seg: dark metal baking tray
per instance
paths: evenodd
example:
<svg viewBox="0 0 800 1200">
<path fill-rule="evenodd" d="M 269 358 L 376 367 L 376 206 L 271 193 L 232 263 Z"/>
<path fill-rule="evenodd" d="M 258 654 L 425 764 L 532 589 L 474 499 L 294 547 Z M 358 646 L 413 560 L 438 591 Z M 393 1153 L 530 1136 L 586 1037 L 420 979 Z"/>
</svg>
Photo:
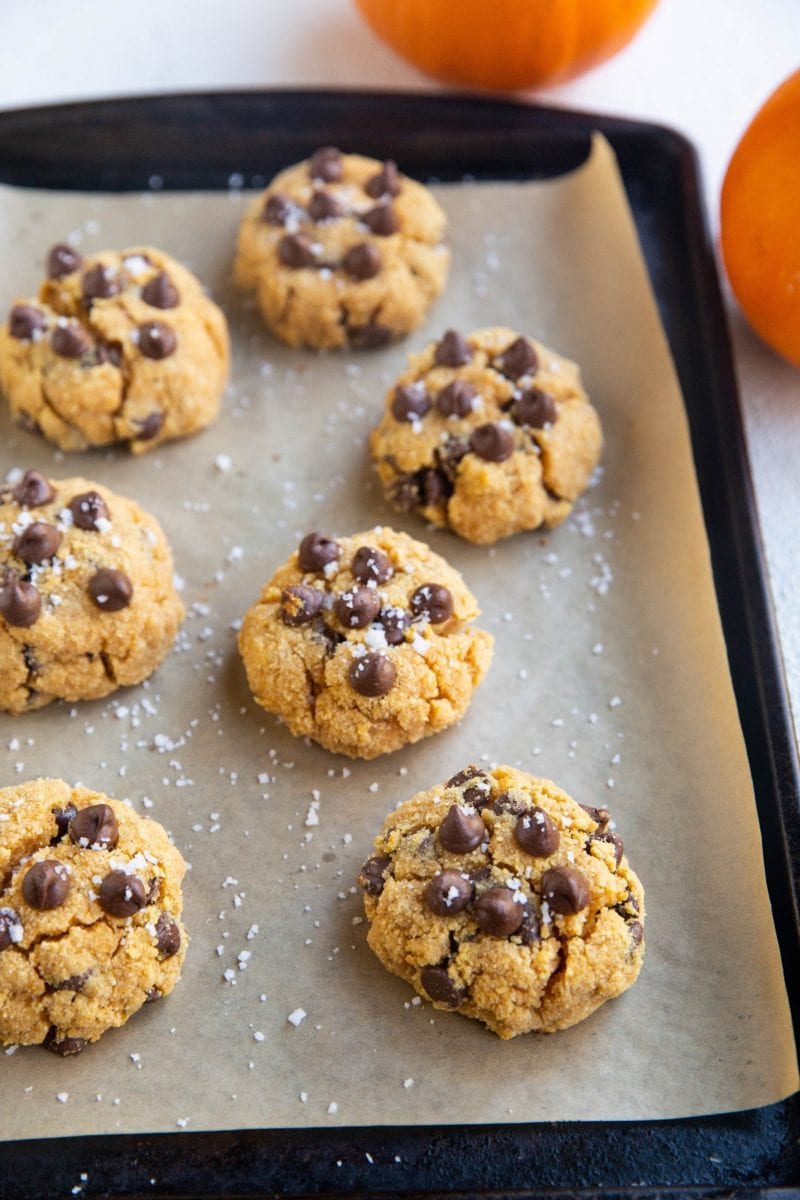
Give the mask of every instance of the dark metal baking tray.
<svg viewBox="0 0 800 1200">
<path fill-rule="evenodd" d="M 592 130 L 602 131 L 615 149 L 683 389 L 728 654 L 762 827 L 767 875 L 796 1030 L 800 1031 L 800 777 L 766 580 L 724 312 L 702 201 L 696 157 L 688 141 L 669 129 L 639 122 L 455 95 L 304 91 L 274 91 L 136 98 L 0 113 L 0 181 L 20 186 L 96 190 L 146 189 L 155 175 L 167 189 L 225 189 L 236 175 L 250 186 L 321 145 L 337 144 L 379 157 L 395 157 L 406 172 L 421 178 L 531 179 L 557 175 L 585 159 Z M 800 1096 L 762 1109 L 697 1119 L 648 1122 L 285 1130 L 70 1138 L 0 1144 L 0 1199 L 65 1196 L 81 1181 L 81 1196 L 301 1196 L 604 1197 L 758 1197 L 771 1200 L 800 1195 Z"/>
</svg>

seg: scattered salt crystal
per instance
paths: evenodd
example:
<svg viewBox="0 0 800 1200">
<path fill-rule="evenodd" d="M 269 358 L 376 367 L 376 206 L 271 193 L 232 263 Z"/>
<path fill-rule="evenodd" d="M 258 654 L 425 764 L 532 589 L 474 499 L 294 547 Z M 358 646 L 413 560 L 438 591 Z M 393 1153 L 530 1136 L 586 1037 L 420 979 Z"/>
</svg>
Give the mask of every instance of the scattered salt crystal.
<svg viewBox="0 0 800 1200">
<path fill-rule="evenodd" d="M 231 470 L 233 463 L 231 456 L 227 454 L 222 453 L 217 455 L 214 461 L 214 465 L 217 471 L 221 473 L 226 473 Z"/>
<path fill-rule="evenodd" d="M 306 1012 L 301 1008 L 297 1007 L 293 1012 L 288 1015 L 287 1019 L 293 1026 L 298 1027 L 307 1016 Z"/>
</svg>

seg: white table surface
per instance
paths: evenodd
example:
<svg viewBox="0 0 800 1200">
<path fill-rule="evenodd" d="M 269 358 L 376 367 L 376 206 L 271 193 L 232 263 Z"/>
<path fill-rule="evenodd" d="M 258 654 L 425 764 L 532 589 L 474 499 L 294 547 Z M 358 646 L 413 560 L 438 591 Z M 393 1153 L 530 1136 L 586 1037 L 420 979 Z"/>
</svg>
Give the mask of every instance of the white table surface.
<svg viewBox="0 0 800 1200">
<path fill-rule="evenodd" d="M 78 99 L 184 90 L 285 86 L 367 87 L 438 91 L 438 86 L 399 59 L 370 32 L 349 0 L 140 0 L 135 5 L 117 0 L 37 0 L 20 5 L 3 0 L 0 108 Z M 767 95 L 800 64 L 800 3 L 796 0 L 663 0 L 632 43 L 614 59 L 571 83 L 525 96 L 540 103 L 656 121 L 673 126 L 690 138 L 700 154 L 710 226 L 718 230 L 718 197 L 726 165 L 742 131 Z M 800 458 L 800 371 L 782 362 L 752 335 L 729 300 L 730 319 L 749 450 L 772 593 L 796 728 L 800 721 L 800 611 L 795 583 L 800 574 L 800 492 L 797 481 Z"/>
</svg>

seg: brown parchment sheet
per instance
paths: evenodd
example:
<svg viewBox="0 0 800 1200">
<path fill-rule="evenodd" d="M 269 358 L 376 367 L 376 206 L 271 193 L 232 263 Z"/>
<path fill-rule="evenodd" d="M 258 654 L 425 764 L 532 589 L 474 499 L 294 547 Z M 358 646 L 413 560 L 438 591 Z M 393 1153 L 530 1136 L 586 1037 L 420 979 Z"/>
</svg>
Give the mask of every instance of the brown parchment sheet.
<svg viewBox="0 0 800 1200">
<path fill-rule="evenodd" d="M 763 872 L 759 829 L 715 600 L 684 410 L 613 154 L 599 138 L 588 163 L 570 176 L 546 183 L 443 186 L 435 189 L 450 216 L 454 273 L 425 326 L 402 344 L 370 353 L 322 356 L 277 345 L 229 283 L 235 231 L 247 197 L 243 193 L 116 196 L 0 190 L 1 304 L 35 293 L 48 245 L 68 237 L 83 251 L 152 243 L 191 265 L 230 315 L 234 370 L 222 416 L 212 429 L 138 460 L 119 450 L 65 456 L 0 415 L 0 472 L 31 465 L 57 478 L 81 473 L 135 498 L 159 517 L 172 543 L 188 615 L 175 651 L 149 682 L 92 705 L 54 705 L 19 719 L 0 714 L 0 783 L 50 774 L 106 791 L 163 822 L 192 866 L 185 883 L 185 919 L 192 939 L 179 988 L 75 1058 L 62 1060 L 36 1047 L 0 1055 L 0 1137 L 19 1138 L 98 1133 L 352 1124 L 438 1124 L 679 1117 L 765 1105 L 797 1087 L 796 1056 Z M 512 763 L 555 780 L 582 803 L 608 805 L 647 893 L 646 959 L 635 988 L 569 1031 L 502 1042 L 476 1022 L 412 1001 L 410 987 L 386 973 L 367 947 L 355 877 L 388 810 L 417 791 L 447 778 L 470 761 Z M 342 759 L 294 738 L 251 700 L 236 647 L 236 622 L 305 531 L 353 532 L 391 523 L 428 542 L 462 571 L 483 607 L 482 623 L 496 636 L 496 659 L 460 727 L 369 764 Z M 603 421 L 607 444 L 596 482 L 564 526 L 479 549 L 386 509 L 365 446 L 389 383 L 412 351 L 452 326 L 465 331 L 496 322 L 530 333 L 578 362 Z"/>
</svg>

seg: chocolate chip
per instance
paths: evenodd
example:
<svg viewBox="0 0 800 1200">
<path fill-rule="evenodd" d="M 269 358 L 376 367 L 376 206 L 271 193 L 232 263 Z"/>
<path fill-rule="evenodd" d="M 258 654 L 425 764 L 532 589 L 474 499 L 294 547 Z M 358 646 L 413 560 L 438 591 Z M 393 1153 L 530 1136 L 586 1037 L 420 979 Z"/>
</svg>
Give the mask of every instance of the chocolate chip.
<svg viewBox="0 0 800 1200">
<path fill-rule="evenodd" d="M 394 685 L 396 678 L 396 670 L 392 662 L 385 654 L 378 652 L 369 652 L 354 659 L 349 670 L 349 680 L 353 689 L 363 696 L 373 698 L 387 694 Z"/>
<path fill-rule="evenodd" d="M 492 804 L 492 808 L 497 814 L 508 813 L 518 816 L 528 812 L 528 803 L 527 799 L 521 796 L 513 796 L 509 793 L 505 791 L 499 794 L 494 800 Z"/>
<path fill-rule="evenodd" d="M 157 987 L 150 987 L 145 994 L 145 999 L 144 1003 L 147 1004 L 153 1003 L 162 998 L 162 994 Z"/>
<path fill-rule="evenodd" d="M 592 834 L 588 840 L 587 846 L 593 841 L 604 842 L 612 845 L 614 852 L 615 863 L 618 867 L 624 854 L 624 847 L 622 839 L 620 836 L 610 831 L 605 831 Z"/>
<path fill-rule="evenodd" d="M 63 991 L 82 992 L 85 984 L 93 972 L 92 967 L 82 973 L 70 976 L 60 981 L 49 985 L 48 990 L 51 992 Z"/>
<path fill-rule="evenodd" d="M 507 937 L 519 930 L 525 915 L 525 906 L 514 899 L 514 893 L 507 887 L 499 886 L 490 888 L 481 895 L 476 902 L 473 909 L 476 922 L 481 930 L 493 937 Z"/>
<path fill-rule="evenodd" d="M 434 364 L 439 365 L 457 367 L 470 361 L 472 357 L 472 351 L 466 339 L 456 331 L 451 329 L 447 331 L 437 345 L 434 354 Z"/>
<path fill-rule="evenodd" d="M 70 502 L 68 507 L 72 515 L 74 525 L 78 528 L 85 531 L 98 531 L 98 520 L 109 520 L 109 513 L 104 500 L 95 490 L 76 495 Z"/>
<path fill-rule="evenodd" d="M 469 450 L 469 443 L 462 438 L 452 436 L 448 436 L 446 441 L 437 446 L 434 451 L 437 464 L 450 480 L 455 480 L 461 462 Z"/>
<path fill-rule="evenodd" d="M 335 612 L 342 624 L 348 629 L 363 628 L 370 624 L 379 614 L 381 607 L 381 601 L 380 597 L 375 589 L 366 587 L 356 587 L 341 594 L 335 602 Z"/>
<path fill-rule="evenodd" d="M 358 885 L 368 894 L 376 897 L 382 894 L 385 884 L 385 874 L 391 862 L 390 856 L 377 855 L 368 859 L 363 865 L 358 878 Z"/>
<path fill-rule="evenodd" d="M 42 1044 L 47 1049 L 61 1057 L 68 1057 L 76 1055 L 84 1050 L 88 1043 L 87 1039 L 76 1037 L 69 1037 L 56 1040 L 58 1036 L 57 1030 L 54 1025 L 48 1032 Z"/>
<path fill-rule="evenodd" d="M 82 256 L 70 246 L 66 244 L 55 244 L 48 253 L 46 269 L 48 276 L 52 278 L 59 278 L 72 273 L 78 269 L 82 262 Z"/>
<path fill-rule="evenodd" d="M 473 893 L 473 882 L 455 870 L 446 870 L 434 876 L 425 887 L 423 895 L 428 906 L 435 914 L 443 916 L 453 915 L 463 910 L 470 903 Z"/>
<path fill-rule="evenodd" d="M 117 295 L 121 289 L 120 281 L 116 272 L 113 268 L 97 264 L 84 274 L 81 285 L 83 302 L 89 307 L 95 299 L 106 299 Z"/>
<path fill-rule="evenodd" d="M 380 253 L 376 247 L 370 243 L 362 242 L 351 247 L 345 254 L 342 261 L 343 268 L 350 277 L 358 281 L 365 281 L 377 275 L 382 265 L 382 259 Z"/>
<path fill-rule="evenodd" d="M 531 811 L 518 817 L 514 830 L 514 836 L 519 846 L 527 853 L 535 857 L 546 858 L 552 855 L 558 848 L 560 841 L 560 834 L 556 825 L 546 812 L 536 805 Z"/>
<path fill-rule="evenodd" d="M 438 506 L 452 494 L 452 485 L 443 471 L 433 468 L 427 468 L 420 471 L 415 478 L 419 496 L 423 506 Z"/>
<path fill-rule="evenodd" d="M 585 805 L 579 806 L 597 823 L 598 827 L 597 833 L 604 833 L 611 817 L 606 807 L 596 807 Z"/>
<path fill-rule="evenodd" d="M 470 764 L 447 781 L 445 788 L 463 788 L 462 796 L 465 802 L 477 808 L 485 807 L 488 803 L 491 795 L 492 779 L 475 765 Z"/>
<path fill-rule="evenodd" d="M 340 151 L 333 147 L 323 147 L 316 150 L 309 161 L 309 170 L 312 179 L 327 182 L 339 181 L 342 174 L 342 157 Z"/>
<path fill-rule="evenodd" d="M 394 338 L 394 332 L 390 328 L 370 319 L 364 326 L 350 327 L 348 335 L 348 344 L 355 349 L 369 349 L 383 347 L 390 343 Z"/>
<path fill-rule="evenodd" d="M 161 431 L 164 421 L 164 415 L 159 411 L 152 411 L 141 423 L 139 429 L 135 436 L 135 440 L 140 441 L 148 441 L 153 439 Z"/>
<path fill-rule="evenodd" d="M 171 327 L 163 322 L 157 320 L 144 323 L 138 326 L 138 346 L 141 353 L 148 359 L 160 361 L 168 357 L 174 353 L 177 347 L 177 338 Z"/>
<path fill-rule="evenodd" d="M 478 847 L 486 838 L 486 830 L 483 820 L 477 812 L 466 812 L 459 804 L 453 804 L 438 828 L 440 846 L 446 851 L 455 854 L 466 854 Z"/>
<path fill-rule="evenodd" d="M 519 426 L 534 428 L 541 428 L 554 423 L 557 417 L 557 409 L 554 399 L 550 394 L 539 388 L 532 388 L 523 392 L 513 403 L 511 411 L 512 420 Z"/>
<path fill-rule="evenodd" d="M 321 608 L 324 596 L 321 591 L 307 585 L 301 584 L 285 587 L 281 594 L 281 617 L 284 624 L 294 627 L 305 624 L 314 618 Z"/>
<path fill-rule="evenodd" d="M 628 930 L 632 948 L 636 948 L 643 940 L 643 925 L 638 921 L 634 921 L 629 924 Z"/>
<path fill-rule="evenodd" d="M 514 451 L 514 440 L 510 431 L 503 426 L 496 423 L 490 422 L 477 427 L 470 436 L 470 447 L 478 456 L 487 461 L 497 463 L 508 459 Z"/>
<path fill-rule="evenodd" d="M 551 867 L 544 872 L 542 879 L 542 895 L 552 912 L 562 915 L 572 915 L 587 907 L 589 900 L 589 889 L 585 878 L 577 869 L 567 866 Z"/>
<path fill-rule="evenodd" d="M 420 418 L 426 414 L 431 406 L 431 401 L 425 389 L 424 384 L 418 383 L 396 388 L 391 403 L 391 412 L 396 421 L 411 421 L 416 418 Z"/>
<path fill-rule="evenodd" d="M 181 944 L 181 936 L 180 929 L 177 923 L 169 913 L 162 911 L 156 923 L 155 930 L 155 939 L 157 948 L 161 957 L 165 959 L 173 956 L 179 951 Z"/>
<path fill-rule="evenodd" d="M 540 941 L 540 922 L 536 913 L 532 909 L 526 908 L 522 923 L 517 933 L 520 939 L 521 945 L 528 946 Z"/>
<path fill-rule="evenodd" d="M 118 368 L 121 366 L 124 356 L 122 346 L 119 342 L 113 341 L 100 340 L 96 344 L 94 353 L 95 355 L 95 361 L 94 365 L 102 365 L 108 363 Z"/>
<path fill-rule="evenodd" d="M 390 202 L 386 201 L 375 206 L 361 215 L 360 220 L 377 236 L 389 236 L 397 232 L 399 228 L 399 223 L 393 206 Z"/>
<path fill-rule="evenodd" d="M 16 503 L 23 507 L 36 507 L 49 503 L 55 496 L 55 490 L 47 479 L 37 471 L 30 469 L 25 472 L 19 483 L 13 488 L 12 496 Z"/>
<path fill-rule="evenodd" d="M 69 324 L 58 324 L 53 331 L 50 341 L 51 346 L 54 352 L 61 357 L 72 359 L 81 357 L 89 348 L 90 342 L 88 335 L 81 327 Z"/>
<path fill-rule="evenodd" d="M 128 576 L 120 570 L 103 568 L 97 571 L 90 580 L 88 587 L 89 593 L 95 605 L 104 612 L 117 612 L 127 607 L 131 602 L 133 594 L 133 586 Z"/>
<path fill-rule="evenodd" d="M 67 835 L 70 822 L 76 814 L 77 811 L 74 805 L 70 804 L 63 809 L 57 806 L 53 811 L 53 815 L 56 822 L 57 831 L 55 836 L 50 840 L 50 845 L 54 845 Z"/>
<path fill-rule="evenodd" d="M 72 819 L 69 826 L 69 834 L 71 842 L 93 849 L 112 849 L 116 847 L 119 837 L 119 828 L 114 811 L 109 804 L 101 803 L 85 807 L 78 811 Z"/>
<path fill-rule="evenodd" d="M 305 234 L 286 234 L 278 244 L 278 258 L 282 264 L 292 269 L 298 269 L 318 266 L 317 259 L 310 239 Z"/>
<path fill-rule="evenodd" d="M 17 340 L 29 340 L 35 332 L 44 328 L 46 322 L 44 314 L 38 309 L 31 305 L 19 304 L 12 307 L 9 314 L 9 334 Z"/>
<path fill-rule="evenodd" d="M 337 561 L 341 556 L 341 548 L 333 538 L 316 531 L 306 534 L 299 545 L 298 554 L 298 564 L 304 572 L 320 572 L 330 563 Z"/>
<path fill-rule="evenodd" d="M 141 296 L 145 303 L 160 310 L 168 310 L 177 307 L 180 302 L 180 293 L 166 272 L 161 271 L 151 278 L 142 289 Z"/>
<path fill-rule="evenodd" d="M 534 348 L 526 338 L 519 336 L 496 358 L 496 366 L 506 377 L 515 380 L 524 375 L 533 373 L 537 369 L 538 361 Z"/>
<path fill-rule="evenodd" d="M 401 185 L 400 175 L 396 163 L 391 160 L 386 160 L 381 170 L 367 180 L 364 185 L 364 189 L 369 196 L 376 199 L 385 195 L 394 196 L 399 193 Z"/>
<path fill-rule="evenodd" d="M 10 626 L 24 628 L 32 626 L 39 617 L 41 609 L 41 597 L 34 584 L 10 578 L 0 590 L 0 614 Z"/>
<path fill-rule="evenodd" d="M 25 900 L 31 907 L 41 911 L 51 910 L 61 905 L 65 900 L 70 890 L 71 883 L 67 869 L 60 861 L 47 859 L 35 863 L 27 872 L 22 882 L 22 894 Z"/>
<path fill-rule="evenodd" d="M 417 616 L 425 616 L 433 624 L 439 624 L 449 619 L 453 613 L 453 600 L 450 591 L 442 585 L 435 583 L 424 583 L 412 595 L 409 602 L 412 612 Z"/>
<path fill-rule="evenodd" d="M 343 210 L 334 196 L 323 190 L 316 190 L 308 206 L 308 214 L 314 222 L 321 222 L 343 216 Z"/>
<path fill-rule="evenodd" d="M 111 916 L 122 917 L 129 917 L 140 911 L 146 904 L 145 888 L 141 879 L 122 870 L 114 870 L 105 876 L 99 887 L 98 901 L 102 909 Z"/>
<path fill-rule="evenodd" d="M 378 618 L 380 624 L 383 628 L 387 643 L 392 646 L 401 644 L 405 642 L 405 631 L 410 627 L 411 621 L 409 614 L 399 607 L 391 606 L 386 606 L 381 611 Z"/>
<path fill-rule="evenodd" d="M 394 575 L 394 568 L 390 558 L 384 552 L 369 546 L 360 546 L 354 555 L 351 568 L 354 576 L 362 583 L 386 583 Z"/>
<path fill-rule="evenodd" d="M 19 940 L 22 933 L 22 927 L 18 913 L 9 907 L 1 907 L 0 912 L 0 953 Z"/>
<path fill-rule="evenodd" d="M 14 541 L 12 549 L 14 554 L 29 565 L 39 564 L 53 557 L 58 549 L 62 539 L 62 535 L 56 527 L 45 522 L 37 521 L 26 526 Z"/>
<path fill-rule="evenodd" d="M 423 967 L 421 974 L 421 984 L 430 999 L 449 1008 L 458 1008 L 464 996 L 464 989 L 458 987 L 451 979 L 445 967 L 435 966 Z"/>
<path fill-rule="evenodd" d="M 463 418 L 473 411 L 473 402 L 478 393 L 476 388 L 467 380 L 455 379 L 439 391 L 436 398 L 436 406 L 440 413 L 446 417 L 456 417 Z"/>
<path fill-rule="evenodd" d="M 262 212 L 262 217 L 267 223 L 278 226 L 285 225 L 292 212 L 293 206 L 292 201 L 282 193 L 273 193 L 267 199 Z"/>
</svg>

